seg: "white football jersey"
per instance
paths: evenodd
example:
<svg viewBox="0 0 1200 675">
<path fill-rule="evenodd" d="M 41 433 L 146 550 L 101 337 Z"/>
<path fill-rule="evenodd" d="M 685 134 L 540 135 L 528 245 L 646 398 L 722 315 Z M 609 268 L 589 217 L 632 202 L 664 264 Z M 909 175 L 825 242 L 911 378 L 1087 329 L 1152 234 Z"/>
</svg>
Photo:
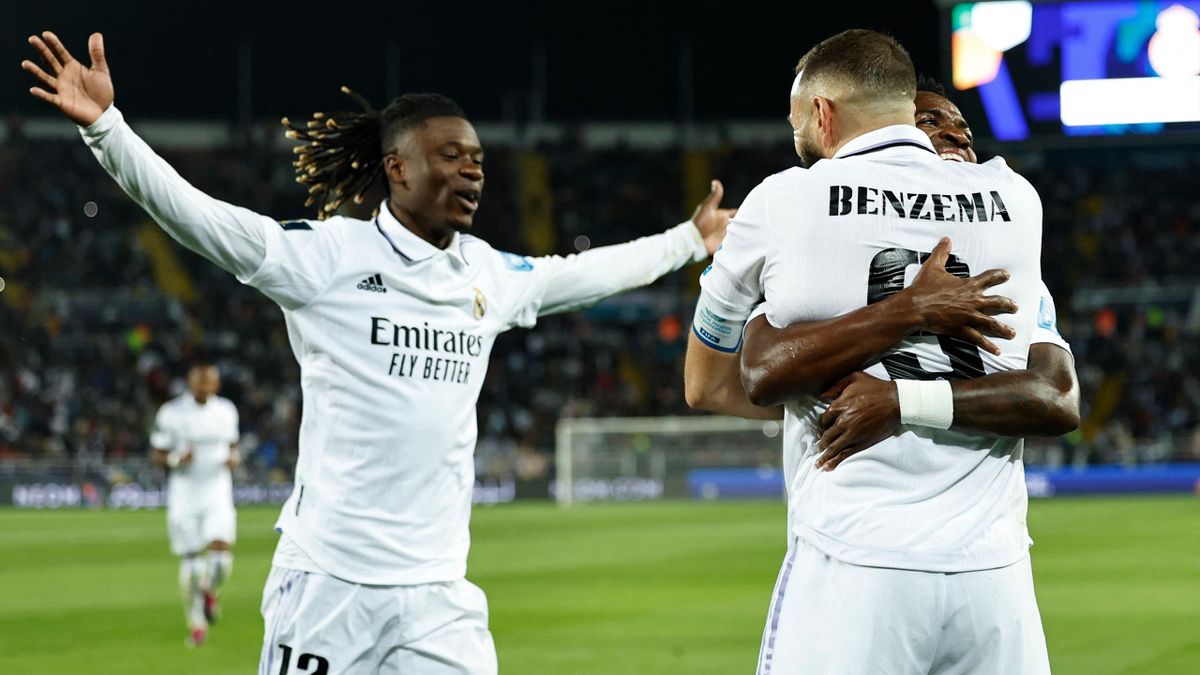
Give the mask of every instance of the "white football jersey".
<svg viewBox="0 0 1200 675">
<path fill-rule="evenodd" d="M 279 563 L 305 558 L 327 574 L 362 584 L 401 585 L 455 580 L 464 577 L 469 543 L 468 525 L 474 485 L 475 407 L 495 337 L 512 327 L 533 327 L 538 316 L 582 307 L 623 290 L 645 285 L 685 264 L 708 256 L 699 232 L 690 220 L 655 236 L 566 257 L 532 258 L 496 250 L 475 236 L 455 234 L 447 249 L 439 249 L 410 232 L 382 204 L 379 217 L 370 220 L 336 217 L 323 221 L 277 221 L 211 198 L 189 185 L 131 131 L 114 107 L 81 133 L 105 169 L 174 237 L 258 289 L 283 308 L 291 346 L 301 369 L 303 405 L 295 488 L 276 525 L 303 555 L 276 557 Z"/>
<path fill-rule="evenodd" d="M 808 170 L 792 169 L 768 178 L 747 196 L 703 281 L 702 309 L 719 316 L 707 325 L 744 322 L 760 299 L 765 300 L 768 319 L 774 326 L 835 317 L 880 300 L 906 286 L 942 236 L 951 236 L 953 247 L 947 270 L 962 277 L 1001 267 L 1011 274 L 1010 281 L 988 291 L 1015 299 L 1020 311 L 1000 318 L 1018 331 L 1014 340 L 994 340 L 1003 352 L 996 357 L 956 339 L 924 334 L 910 337 L 866 370 L 879 378 L 928 380 L 978 377 L 988 373 L 1024 368 L 1035 327 L 1051 323 L 1043 306 L 1040 267 L 1042 208 L 1037 192 L 999 158 L 979 165 L 940 161 L 925 134 L 910 126 L 892 126 L 867 133 L 846 144 L 832 160 L 821 160 Z M 819 417 L 827 405 L 811 397 L 786 405 L 784 462 L 793 532 L 828 554 L 848 563 L 934 571 L 963 571 L 1008 565 L 1025 555 L 1029 544 L 1025 523 L 1026 497 L 1019 439 L 911 427 L 826 472 L 815 469 Z M 713 346 L 730 348 L 718 335 Z"/>
<path fill-rule="evenodd" d="M 239 419 L 237 409 L 230 400 L 217 396 L 210 397 L 204 404 L 198 403 L 190 392 L 166 402 L 161 406 L 156 416 L 150 442 L 153 448 L 167 451 L 176 458 L 192 451 L 192 462 L 170 471 L 168 481 L 168 510 L 176 514 L 207 509 L 216 506 L 232 508 L 233 501 L 231 473 L 226 463 L 230 457 L 230 446 L 239 440 Z"/>
</svg>

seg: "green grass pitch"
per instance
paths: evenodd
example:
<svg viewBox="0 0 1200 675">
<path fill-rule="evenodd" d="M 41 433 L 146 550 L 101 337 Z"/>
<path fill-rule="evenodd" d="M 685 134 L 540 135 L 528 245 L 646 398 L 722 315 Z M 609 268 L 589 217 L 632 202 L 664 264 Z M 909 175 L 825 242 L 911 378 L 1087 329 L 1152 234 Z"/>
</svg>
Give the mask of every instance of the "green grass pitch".
<svg viewBox="0 0 1200 675">
<path fill-rule="evenodd" d="M 784 547 L 784 506 L 779 503 L 674 503 L 583 506 L 565 512 L 544 503 L 476 509 L 470 578 L 488 592 L 502 673 L 573 675 L 733 674 L 753 672 L 766 608 Z M 184 648 L 184 622 L 176 592 L 176 560 L 168 553 L 163 512 L 60 512 L 0 511 L 0 674 L 86 673 L 94 674 L 253 673 L 262 639 L 258 603 L 275 539 L 271 508 L 241 509 L 234 575 L 224 594 L 225 616 L 203 649 Z M 1200 502 L 1190 497 L 1158 498 L 1066 499 L 1033 502 L 1030 511 L 1037 589 L 1056 675 L 1200 674 Z"/>
</svg>

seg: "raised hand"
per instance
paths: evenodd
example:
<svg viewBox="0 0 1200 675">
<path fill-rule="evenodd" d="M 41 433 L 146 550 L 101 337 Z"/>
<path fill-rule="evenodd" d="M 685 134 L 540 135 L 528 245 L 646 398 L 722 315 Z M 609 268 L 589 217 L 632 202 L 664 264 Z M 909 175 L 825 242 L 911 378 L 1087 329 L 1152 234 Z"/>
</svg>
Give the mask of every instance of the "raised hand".
<svg viewBox="0 0 1200 675">
<path fill-rule="evenodd" d="M 881 380 L 861 372 L 855 372 L 840 381 L 821 394 L 821 398 L 832 402 L 820 419 L 821 436 L 817 447 L 822 451 L 816 462 L 818 468 L 831 471 L 847 458 L 864 450 L 895 434 L 900 427 L 900 411 L 896 385 L 894 381 Z"/>
<path fill-rule="evenodd" d="M 29 60 L 22 61 L 21 67 L 36 77 L 42 86 L 31 87 L 29 91 L 34 96 L 53 104 L 66 116 L 80 126 L 89 126 L 114 102 L 114 89 L 105 58 L 102 35 L 96 32 L 89 37 L 88 48 L 92 64 L 88 67 L 73 58 L 70 53 L 54 33 L 48 31 L 39 36 L 30 36 L 28 42 L 39 52 L 46 70 Z"/>
<path fill-rule="evenodd" d="M 1009 297 L 984 295 L 987 289 L 1009 280 L 1008 272 L 996 269 L 986 271 L 976 276 L 964 279 L 948 273 L 945 268 L 951 249 L 950 238 L 943 238 L 933 250 L 908 289 L 915 307 L 922 319 L 924 330 L 937 334 L 958 337 L 998 356 L 1000 349 L 985 336 L 1012 339 L 1016 333 L 1011 327 L 995 319 L 994 315 L 1015 313 L 1018 307 Z"/>
<path fill-rule="evenodd" d="M 724 238 L 729 222 L 736 213 L 736 209 L 720 209 L 720 203 L 723 197 L 723 186 L 719 180 L 712 180 L 710 193 L 697 207 L 692 216 L 691 220 L 700 232 L 709 255 L 714 254 Z"/>
</svg>

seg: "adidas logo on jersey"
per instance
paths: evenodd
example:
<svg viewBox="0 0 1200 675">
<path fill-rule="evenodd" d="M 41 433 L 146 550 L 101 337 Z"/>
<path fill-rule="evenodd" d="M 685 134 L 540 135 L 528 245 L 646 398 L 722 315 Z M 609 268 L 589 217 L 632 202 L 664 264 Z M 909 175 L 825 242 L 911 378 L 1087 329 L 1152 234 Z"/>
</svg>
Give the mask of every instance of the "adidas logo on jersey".
<svg viewBox="0 0 1200 675">
<path fill-rule="evenodd" d="M 379 273 L 365 279 L 356 285 L 358 289 L 372 292 L 383 293 L 388 292 L 382 281 L 381 276 Z"/>
</svg>

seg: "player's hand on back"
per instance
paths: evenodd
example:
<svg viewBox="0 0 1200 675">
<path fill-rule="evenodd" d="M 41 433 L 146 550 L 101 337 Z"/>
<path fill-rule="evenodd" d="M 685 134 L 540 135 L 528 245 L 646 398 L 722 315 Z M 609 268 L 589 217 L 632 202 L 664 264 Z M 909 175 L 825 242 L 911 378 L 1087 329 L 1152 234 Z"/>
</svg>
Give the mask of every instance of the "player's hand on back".
<svg viewBox="0 0 1200 675">
<path fill-rule="evenodd" d="M 923 329 L 929 332 L 961 338 L 993 354 L 999 355 L 1000 349 L 987 337 L 1014 338 L 1016 333 L 1011 327 L 993 317 L 997 315 L 1015 313 L 1018 306 L 1010 298 L 996 295 L 984 295 L 987 289 L 1008 281 L 1009 275 L 1005 270 L 992 269 L 970 278 L 959 278 L 946 271 L 945 266 L 950 255 L 951 240 L 944 237 L 934 249 L 909 288 L 905 290 L 910 296 L 916 310 L 921 318 Z"/>
<path fill-rule="evenodd" d="M 32 74 L 43 85 L 29 88 L 31 94 L 56 106 L 66 116 L 80 126 L 89 126 L 114 102 L 114 90 L 105 57 L 102 36 L 98 33 L 91 34 L 88 45 L 92 66 L 86 66 L 74 58 L 54 33 L 48 31 L 39 36 L 30 36 L 28 41 L 41 56 L 45 69 L 29 60 L 22 61 L 22 68 Z"/>
<path fill-rule="evenodd" d="M 819 421 L 822 434 L 817 447 L 822 451 L 816 460 L 817 468 L 831 471 L 847 458 L 869 448 L 894 434 L 900 428 L 900 413 L 896 382 L 878 379 L 862 372 L 855 372 L 839 381 L 821 394 L 821 399 L 832 402 Z"/>
<path fill-rule="evenodd" d="M 719 180 L 712 180 L 710 193 L 697 207 L 692 216 L 691 220 L 700 232 L 709 255 L 714 254 L 724 238 L 729 222 L 736 213 L 736 209 L 720 209 L 720 203 L 723 197 L 723 186 Z"/>
<path fill-rule="evenodd" d="M 187 466 L 191 464 L 194 458 L 194 451 L 190 448 L 182 455 L 181 455 L 178 463 L 178 467 L 182 468 Z"/>
</svg>

